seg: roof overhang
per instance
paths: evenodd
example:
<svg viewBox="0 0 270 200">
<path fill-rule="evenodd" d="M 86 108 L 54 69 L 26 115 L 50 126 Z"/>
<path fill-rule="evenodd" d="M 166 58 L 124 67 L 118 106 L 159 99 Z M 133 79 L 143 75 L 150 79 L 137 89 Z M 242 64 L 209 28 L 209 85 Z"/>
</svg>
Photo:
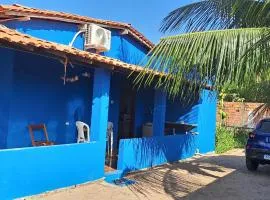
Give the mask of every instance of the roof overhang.
<svg viewBox="0 0 270 200">
<path fill-rule="evenodd" d="M 136 65 L 126 63 L 116 59 L 85 51 L 77 49 L 76 48 L 36 38 L 26 34 L 23 34 L 15 30 L 6 27 L 0 24 L 0 47 L 10 48 L 16 50 L 22 51 L 59 60 L 63 62 L 68 62 L 74 64 L 79 64 L 87 67 L 96 68 L 100 67 L 109 69 L 113 71 L 122 72 L 129 74 L 133 73 L 137 74 L 141 72 L 155 76 L 155 77 L 168 78 L 169 74 L 149 69 L 145 69 L 144 67 Z M 214 88 L 210 86 L 204 86 L 205 89 L 213 90 Z"/>
<path fill-rule="evenodd" d="M 23 34 L 17 31 L 8 28 L 0 24 L 0 46 L 14 49 L 40 55 L 62 60 L 68 60 L 68 62 L 81 64 L 85 66 L 94 67 L 102 67 L 107 68 L 111 70 L 119 71 L 128 73 L 135 72 L 140 72 L 145 71 L 145 68 L 141 66 L 129 64 L 116 59 L 85 51 L 77 49 L 76 48 L 36 38 L 29 35 Z M 159 76 L 164 76 L 165 74 L 152 70 L 148 70 Z"/>
</svg>

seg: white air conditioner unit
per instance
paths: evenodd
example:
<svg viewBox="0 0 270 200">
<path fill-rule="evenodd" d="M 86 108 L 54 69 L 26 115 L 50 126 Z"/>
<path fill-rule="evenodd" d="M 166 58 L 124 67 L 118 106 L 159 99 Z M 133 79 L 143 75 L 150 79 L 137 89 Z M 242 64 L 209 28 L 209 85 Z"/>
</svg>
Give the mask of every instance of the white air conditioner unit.
<svg viewBox="0 0 270 200">
<path fill-rule="evenodd" d="M 94 24 L 87 24 L 85 27 L 85 38 L 84 49 L 87 50 L 95 49 L 96 50 L 99 52 L 103 52 L 108 51 L 110 50 L 111 42 L 111 31 L 108 30 Z"/>
</svg>

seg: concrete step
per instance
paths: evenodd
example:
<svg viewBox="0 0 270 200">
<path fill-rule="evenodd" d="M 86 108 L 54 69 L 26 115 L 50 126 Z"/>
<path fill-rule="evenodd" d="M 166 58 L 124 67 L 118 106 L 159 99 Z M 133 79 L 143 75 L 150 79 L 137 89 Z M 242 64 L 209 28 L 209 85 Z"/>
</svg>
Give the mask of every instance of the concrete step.
<svg viewBox="0 0 270 200">
<path fill-rule="evenodd" d="M 105 181 L 109 183 L 114 183 L 114 181 L 120 179 L 124 176 L 124 172 L 121 170 L 116 170 L 114 171 L 106 172 L 105 175 Z"/>
</svg>

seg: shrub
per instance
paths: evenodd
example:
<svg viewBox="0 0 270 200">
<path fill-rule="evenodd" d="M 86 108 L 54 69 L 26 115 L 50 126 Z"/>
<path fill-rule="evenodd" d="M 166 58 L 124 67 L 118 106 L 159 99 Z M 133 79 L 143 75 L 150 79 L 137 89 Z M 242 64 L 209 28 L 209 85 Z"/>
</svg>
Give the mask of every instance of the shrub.
<svg viewBox="0 0 270 200">
<path fill-rule="evenodd" d="M 236 148 L 244 148 L 245 145 L 247 140 L 248 134 L 246 133 L 248 132 L 243 129 L 230 128 L 222 126 L 218 126 L 217 128 L 216 135 L 216 153 L 223 153 L 229 150 Z"/>
</svg>

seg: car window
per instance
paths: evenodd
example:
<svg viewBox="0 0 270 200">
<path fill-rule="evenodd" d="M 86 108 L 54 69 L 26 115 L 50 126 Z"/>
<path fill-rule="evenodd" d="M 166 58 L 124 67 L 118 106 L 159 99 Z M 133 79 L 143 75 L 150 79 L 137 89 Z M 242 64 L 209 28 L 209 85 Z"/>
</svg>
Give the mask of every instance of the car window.
<svg viewBox="0 0 270 200">
<path fill-rule="evenodd" d="M 258 129 L 260 131 L 264 132 L 268 132 L 269 134 L 270 130 L 270 121 L 262 121 Z"/>
</svg>

